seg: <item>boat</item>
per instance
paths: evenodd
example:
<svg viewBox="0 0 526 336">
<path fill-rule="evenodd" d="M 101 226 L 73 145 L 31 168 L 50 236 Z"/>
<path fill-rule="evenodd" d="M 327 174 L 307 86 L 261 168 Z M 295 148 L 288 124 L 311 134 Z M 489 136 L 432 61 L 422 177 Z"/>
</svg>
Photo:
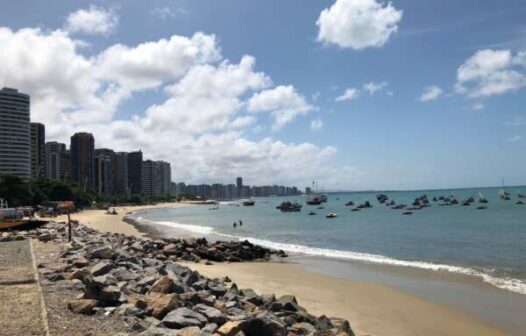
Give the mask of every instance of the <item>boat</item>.
<svg viewBox="0 0 526 336">
<path fill-rule="evenodd" d="M 326 203 L 328 200 L 327 196 L 325 195 L 320 195 L 320 197 L 319 197 L 322 203 Z"/>
<path fill-rule="evenodd" d="M 335 218 L 339 216 L 335 213 L 328 213 L 326 216 L 326 218 Z"/>
<path fill-rule="evenodd" d="M 360 208 L 354 208 L 350 211 L 355 212 L 361 211 L 360 210 Z"/>
<path fill-rule="evenodd" d="M 476 209 L 478 210 L 482 210 L 487 209 L 487 206 L 483 205 L 480 205 L 479 207 L 478 205 Z"/>
<path fill-rule="evenodd" d="M 525 203 L 521 200 L 518 200 L 518 202 L 517 200 L 515 204 L 519 205 L 523 205 Z"/>
<path fill-rule="evenodd" d="M 412 211 L 408 210 L 405 211 L 401 213 L 404 215 L 411 215 L 414 213 Z"/>
<path fill-rule="evenodd" d="M 479 192 L 479 198 L 478 203 L 484 203 L 482 204 L 488 203 L 487 199 L 483 196 L 483 194 Z"/>
<path fill-rule="evenodd" d="M 255 205 L 255 201 L 253 200 L 246 200 L 241 203 L 245 206 L 253 206 Z"/>
<path fill-rule="evenodd" d="M 510 200 L 510 193 L 506 191 L 505 192 L 505 188 L 504 179 L 502 179 L 502 189 L 500 190 L 498 194 L 501 199 L 506 201 Z"/>
<path fill-rule="evenodd" d="M 9 208 L 6 201 L 0 198 L 0 230 L 27 229 L 34 228 L 48 222 L 31 218 L 24 217 L 28 209 L 24 208 Z"/>
<path fill-rule="evenodd" d="M 307 214 L 311 216 L 316 215 L 316 212 L 312 211 L 311 211 Z"/>
<path fill-rule="evenodd" d="M 316 209 L 320 209 L 320 210 L 325 208 L 322 206 L 320 206 Z"/>
<path fill-rule="evenodd" d="M 520 191 L 517 191 L 518 197 L 519 198 L 526 198 L 526 195 Z"/>
<path fill-rule="evenodd" d="M 322 202 L 320 198 L 318 197 L 315 197 L 308 199 L 306 202 L 307 205 L 320 205 Z"/>
<path fill-rule="evenodd" d="M 353 201 L 349 201 L 345 203 L 345 206 L 353 206 L 354 204 L 354 202 Z"/>
<path fill-rule="evenodd" d="M 275 207 L 283 212 L 297 212 L 301 211 L 301 209 L 302 205 L 298 203 L 293 203 L 289 201 L 284 201 L 286 202 L 282 202 L 279 206 Z"/>
</svg>

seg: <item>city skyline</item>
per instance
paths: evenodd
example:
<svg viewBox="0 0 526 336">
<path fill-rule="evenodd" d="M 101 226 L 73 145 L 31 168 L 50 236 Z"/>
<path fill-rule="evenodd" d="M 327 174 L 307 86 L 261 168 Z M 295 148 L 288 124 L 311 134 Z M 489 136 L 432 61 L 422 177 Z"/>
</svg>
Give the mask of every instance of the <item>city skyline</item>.
<svg viewBox="0 0 526 336">
<path fill-rule="evenodd" d="M 91 1 L 41 3 L 28 0 L 33 9 L 29 14 L 24 5 L 13 3 L 1 9 L 0 41 L 5 49 L 1 55 L 0 86 L 14 87 L 31 95 L 36 122 L 45 123 L 48 139 L 65 143 L 73 133 L 88 130 L 97 138 L 101 147 L 129 152 L 140 148 L 157 159 L 172 162 L 172 174 L 189 183 L 228 183 L 232 177 L 241 176 L 255 184 L 291 184 L 306 187 L 314 180 L 326 190 L 396 190 L 500 185 L 503 177 L 508 185 L 526 185 L 525 124 L 523 89 L 526 85 L 526 41 L 521 17 L 526 8 L 519 0 L 507 0 L 504 6 L 490 1 L 464 1 L 460 4 L 431 1 L 425 6 L 410 1 L 344 0 L 306 3 L 297 1 L 252 1 L 247 3 L 191 1 L 156 1 L 152 3 L 116 0 L 102 3 Z M 366 21 L 357 23 L 351 19 L 362 10 Z M 234 15 L 238 20 L 220 19 Z"/>
</svg>

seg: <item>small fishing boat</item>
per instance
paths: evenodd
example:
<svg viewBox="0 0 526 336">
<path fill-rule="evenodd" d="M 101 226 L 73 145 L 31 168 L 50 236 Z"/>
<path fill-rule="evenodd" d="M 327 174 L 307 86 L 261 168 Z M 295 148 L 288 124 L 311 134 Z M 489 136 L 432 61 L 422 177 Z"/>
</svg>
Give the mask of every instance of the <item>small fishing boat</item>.
<svg viewBox="0 0 526 336">
<path fill-rule="evenodd" d="M 487 199 L 483 196 L 483 194 L 479 192 L 479 198 L 478 203 L 484 203 L 482 204 L 488 203 Z"/>
<path fill-rule="evenodd" d="M 409 210 L 405 210 L 405 211 L 401 213 L 404 215 L 412 215 L 413 213 L 413 212 Z"/>
<path fill-rule="evenodd" d="M 317 213 L 312 211 L 307 214 L 311 216 L 317 215 L 315 214 Z"/>
<path fill-rule="evenodd" d="M 279 206 L 275 207 L 283 212 L 297 212 L 301 211 L 301 209 L 302 205 L 298 203 L 293 203 L 289 201 L 284 201 L 286 202 L 282 202 Z"/>
<path fill-rule="evenodd" d="M 255 205 L 255 201 L 253 200 L 246 200 L 241 203 L 245 206 L 253 206 Z"/>
<path fill-rule="evenodd" d="M 311 205 L 320 205 L 322 202 L 320 198 L 318 197 L 314 197 L 307 200 L 306 204 Z"/>
<path fill-rule="evenodd" d="M 335 218 L 339 216 L 335 213 L 328 213 L 326 216 L 326 218 Z"/>
<path fill-rule="evenodd" d="M 483 205 L 480 205 L 479 207 L 478 205 L 476 209 L 478 210 L 482 210 L 487 209 L 487 206 Z"/>
<path fill-rule="evenodd" d="M 518 197 L 519 198 L 526 198 L 526 195 L 520 191 L 517 191 Z"/>
<path fill-rule="evenodd" d="M 521 200 L 518 200 L 518 202 L 517 200 L 515 204 L 519 205 L 523 205 L 525 203 Z"/>
<path fill-rule="evenodd" d="M 345 206 L 353 206 L 354 204 L 354 202 L 353 201 L 349 201 L 345 203 Z"/>
<path fill-rule="evenodd" d="M 327 196 L 325 195 L 320 195 L 320 197 L 319 197 L 322 203 L 326 203 L 328 200 Z"/>
</svg>

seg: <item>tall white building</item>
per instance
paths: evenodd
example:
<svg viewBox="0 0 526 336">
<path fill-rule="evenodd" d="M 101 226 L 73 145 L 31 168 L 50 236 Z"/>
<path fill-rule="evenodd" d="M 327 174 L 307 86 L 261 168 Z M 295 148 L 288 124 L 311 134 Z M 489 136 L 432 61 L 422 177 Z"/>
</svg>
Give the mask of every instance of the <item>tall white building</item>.
<svg viewBox="0 0 526 336">
<path fill-rule="evenodd" d="M 30 140 L 30 96 L 19 92 L 15 89 L 9 88 L 4 88 L 0 90 L 0 174 L 9 174 L 14 175 L 26 180 L 30 178 L 31 174 L 30 153 L 31 153 Z"/>
</svg>

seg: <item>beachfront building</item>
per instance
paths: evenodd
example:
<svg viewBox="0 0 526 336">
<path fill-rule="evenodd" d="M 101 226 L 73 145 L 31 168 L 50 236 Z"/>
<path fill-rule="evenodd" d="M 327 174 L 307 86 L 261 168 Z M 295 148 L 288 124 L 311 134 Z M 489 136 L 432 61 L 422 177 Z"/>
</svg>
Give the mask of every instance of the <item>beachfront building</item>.
<svg viewBox="0 0 526 336">
<path fill-rule="evenodd" d="M 147 160 L 142 162 L 142 193 L 147 196 L 158 195 L 161 193 L 161 186 L 160 165 L 157 161 Z"/>
<path fill-rule="evenodd" d="M 141 150 L 133 152 L 129 152 L 127 156 L 128 168 L 128 187 L 131 194 L 138 194 L 142 193 L 142 170 L 143 154 Z"/>
<path fill-rule="evenodd" d="M 115 195 L 129 195 L 128 188 L 128 153 L 124 152 L 119 152 L 114 155 L 113 174 L 113 191 Z"/>
<path fill-rule="evenodd" d="M 157 161 L 158 165 L 159 165 L 160 177 L 160 194 L 167 195 L 171 194 L 171 167 L 170 163 L 163 161 Z"/>
<path fill-rule="evenodd" d="M 31 174 L 30 155 L 30 99 L 29 95 L 18 92 L 18 90 L 10 88 L 4 88 L 0 90 L 0 174 L 7 174 L 14 175 L 26 180 L 30 178 Z"/>
<path fill-rule="evenodd" d="M 45 161 L 45 126 L 40 123 L 30 123 L 30 150 L 31 178 L 41 178 L 45 177 L 45 170 L 46 166 Z"/>
<path fill-rule="evenodd" d="M 71 154 L 72 180 L 77 183 L 85 189 L 89 189 L 94 190 L 95 186 L 94 155 L 94 138 L 92 134 L 82 132 L 80 133 L 75 133 L 71 138 L 71 144 L 70 148 Z"/>
<path fill-rule="evenodd" d="M 109 196 L 113 195 L 113 179 L 114 175 L 113 166 L 115 158 L 115 152 L 110 149 L 106 149 L 96 149 L 94 152 L 94 163 L 95 189 L 98 194 L 101 195 Z"/>
<path fill-rule="evenodd" d="M 68 181 L 71 177 L 71 157 L 70 152 L 66 150 L 66 144 L 54 141 L 45 143 L 45 174 L 46 178 L 59 181 Z"/>
</svg>

